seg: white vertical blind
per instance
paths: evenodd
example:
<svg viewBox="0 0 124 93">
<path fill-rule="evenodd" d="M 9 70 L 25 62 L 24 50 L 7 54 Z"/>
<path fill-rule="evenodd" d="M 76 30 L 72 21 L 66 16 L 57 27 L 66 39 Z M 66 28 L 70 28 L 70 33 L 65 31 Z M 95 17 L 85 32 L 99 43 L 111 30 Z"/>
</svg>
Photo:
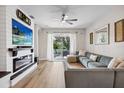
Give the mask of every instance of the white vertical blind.
<svg viewBox="0 0 124 93">
<path fill-rule="evenodd" d="M 76 33 L 70 33 L 69 37 L 70 35 L 70 54 L 75 54 L 76 50 Z"/>
<path fill-rule="evenodd" d="M 47 46 L 47 57 L 48 61 L 53 61 L 54 57 L 53 44 L 53 34 L 52 33 L 48 33 L 48 37 L 47 41 L 48 39 Z"/>
</svg>

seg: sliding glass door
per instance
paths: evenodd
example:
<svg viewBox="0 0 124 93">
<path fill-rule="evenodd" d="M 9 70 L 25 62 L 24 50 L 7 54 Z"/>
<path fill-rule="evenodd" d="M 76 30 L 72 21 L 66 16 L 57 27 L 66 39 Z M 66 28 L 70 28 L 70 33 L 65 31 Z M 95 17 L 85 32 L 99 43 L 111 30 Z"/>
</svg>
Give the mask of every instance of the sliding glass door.
<svg viewBox="0 0 124 93">
<path fill-rule="evenodd" d="M 53 44 L 54 56 L 54 60 L 63 60 L 63 58 L 69 54 L 70 54 L 70 37 L 66 35 L 54 35 Z"/>
<path fill-rule="evenodd" d="M 56 61 L 60 60 L 58 61 L 64 60 L 64 57 L 68 56 L 67 55 L 75 53 L 76 49 L 76 34 L 74 33 L 48 33 L 47 49 L 47 59 L 50 61 L 58 60 Z"/>
</svg>

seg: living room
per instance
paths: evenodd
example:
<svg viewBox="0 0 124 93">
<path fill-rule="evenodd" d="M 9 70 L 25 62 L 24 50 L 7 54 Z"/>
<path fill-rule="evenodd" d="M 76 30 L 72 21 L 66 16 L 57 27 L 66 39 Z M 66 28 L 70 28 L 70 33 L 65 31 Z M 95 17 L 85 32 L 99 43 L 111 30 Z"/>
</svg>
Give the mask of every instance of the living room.
<svg viewBox="0 0 124 93">
<path fill-rule="evenodd" d="M 86 88 L 117 88 L 124 87 L 123 73 L 124 63 L 124 51 L 123 53 L 124 45 L 124 32 L 123 28 L 124 20 L 124 14 L 123 12 L 124 6 L 122 5 L 74 5 L 28 5 L 1 5 L 0 8 L 0 53 L 0 86 L 5 88 L 12 87 L 25 88 L 23 87 L 35 88 L 39 87 L 40 88 Z"/>
</svg>

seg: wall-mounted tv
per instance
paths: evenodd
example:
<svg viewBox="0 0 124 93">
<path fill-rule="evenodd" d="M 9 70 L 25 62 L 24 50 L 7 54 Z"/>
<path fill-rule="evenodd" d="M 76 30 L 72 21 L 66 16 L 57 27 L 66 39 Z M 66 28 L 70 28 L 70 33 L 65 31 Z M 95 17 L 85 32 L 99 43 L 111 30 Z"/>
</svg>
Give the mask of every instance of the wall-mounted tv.
<svg viewBox="0 0 124 93">
<path fill-rule="evenodd" d="M 32 34 L 32 30 L 27 27 L 24 25 L 20 23 L 14 19 L 12 19 L 12 43 L 13 45 L 17 45 L 20 46 L 18 45 L 23 46 L 31 46 L 32 44 L 32 37 L 33 39 Z"/>
</svg>

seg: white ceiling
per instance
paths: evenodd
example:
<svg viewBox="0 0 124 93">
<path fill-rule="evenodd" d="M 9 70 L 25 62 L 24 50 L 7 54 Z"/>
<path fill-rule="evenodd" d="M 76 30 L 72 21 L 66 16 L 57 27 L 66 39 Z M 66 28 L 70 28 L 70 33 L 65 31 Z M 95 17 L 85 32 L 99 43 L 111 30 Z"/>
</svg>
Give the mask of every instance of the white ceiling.
<svg viewBox="0 0 124 93">
<path fill-rule="evenodd" d="M 100 5 L 102 6 L 94 5 L 63 5 L 65 6 L 61 5 L 24 5 L 19 7 L 23 8 L 22 9 L 30 15 L 33 15 L 35 18 L 35 22 L 45 28 L 85 28 L 109 12 L 113 7 L 117 7 L 115 6 L 104 6 Z M 70 25 L 66 23 L 61 23 L 61 17 L 63 10 L 65 11 L 68 16 L 68 18 L 76 18 L 79 20 L 76 22 L 72 22 L 75 24 L 71 25 Z"/>
</svg>

